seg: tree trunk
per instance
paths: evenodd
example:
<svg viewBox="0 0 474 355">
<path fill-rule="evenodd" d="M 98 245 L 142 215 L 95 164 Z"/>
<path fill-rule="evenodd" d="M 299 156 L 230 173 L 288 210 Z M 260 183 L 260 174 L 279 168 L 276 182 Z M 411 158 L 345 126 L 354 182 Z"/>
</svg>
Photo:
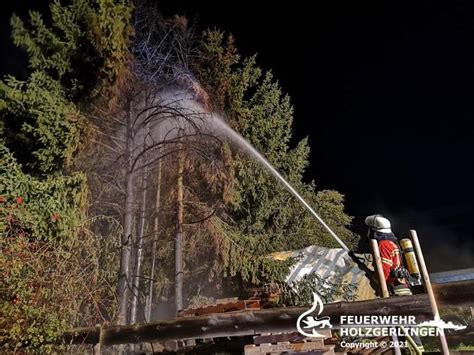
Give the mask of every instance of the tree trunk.
<svg viewBox="0 0 474 355">
<path fill-rule="evenodd" d="M 180 141 L 178 148 L 179 148 L 178 159 L 177 191 L 177 203 L 178 207 L 177 216 L 177 223 L 175 243 L 175 300 L 176 312 L 183 309 L 183 212 L 184 208 L 183 203 L 183 182 L 184 160 L 184 156 L 182 144 Z"/>
<path fill-rule="evenodd" d="M 155 202 L 154 219 L 153 232 L 152 239 L 153 237 L 152 249 L 151 262 L 151 266 L 149 278 L 149 285 L 145 308 L 145 318 L 146 322 L 150 322 L 151 318 L 151 307 L 153 299 L 154 277 L 155 266 L 156 260 L 156 255 L 157 241 L 159 233 L 159 216 L 160 204 L 161 190 L 162 168 L 162 163 L 161 158 L 158 162 L 157 180 L 157 184 Z M 160 154 L 160 151 L 157 153 Z"/>
<path fill-rule="evenodd" d="M 126 154 L 127 158 L 126 173 L 126 191 L 125 210 L 121 249 L 120 268 L 117 292 L 118 306 L 117 325 L 123 325 L 127 324 L 127 312 L 129 288 L 132 241 L 134 198 L 134 172 L 132 171 L 133 157 L 134 139 L 131 124 L 131 111 L 129 107 L 127 118 L 126 135 Z"/>
<path fill-rule="evenodd" d="M 137 317 L 138 306 L 139 292 L 139 288 L 141 275 L 141 271 L 143 256 L 144 235 L 145 230 L 146 218 L 146 208 L 147 186 L 147 168 L 145 167 L 143 172 L 142 183 L 142 191 L 141 202 L 140 215 L 139 230 L 137 242 L 137 246 L 133 282 L 131 299 L 130 320 L 130 324 L 136 323 Z"/>
</svg>

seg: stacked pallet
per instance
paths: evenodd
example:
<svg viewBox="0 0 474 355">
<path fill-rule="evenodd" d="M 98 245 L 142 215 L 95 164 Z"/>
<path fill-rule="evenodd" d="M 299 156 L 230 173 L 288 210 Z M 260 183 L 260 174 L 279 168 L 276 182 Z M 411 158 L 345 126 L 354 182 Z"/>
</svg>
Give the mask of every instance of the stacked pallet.
<svg viewBox="0 0 474 355">
<path fill-rule="evenodd" d="M 330 355 L 334 355 L 334 345 L 325 345 L 324 340 L 331 338 L 331 330 L 321 330 L 320 333 L 325 336 L 322 338 L 306 338 L 297 333 L 268 334 L 266 335 L 255 336 L 253 344 L 249 344 L 244 347 L 245 355 L 265 355 L 269 354 L 274 355 L 280 354 L 291 355 L 317 355 L 321 354 Z"/>
<path fill-rule="evenodd" d="M 239 300 L 236 298 L 226 298 L 224 299 L 217 299 L 214 304 L 202 307 L 196 308 L 190 308 L 183 310 L 179 311 L 177 315 L 178 318 L 184 317 L 205 315 L 215 313 L 223 313 L 239 311 L 248 310 L 256 310 L 260 309 L 260 300 L 256 298 L 255 299 Z"/>
</svg>

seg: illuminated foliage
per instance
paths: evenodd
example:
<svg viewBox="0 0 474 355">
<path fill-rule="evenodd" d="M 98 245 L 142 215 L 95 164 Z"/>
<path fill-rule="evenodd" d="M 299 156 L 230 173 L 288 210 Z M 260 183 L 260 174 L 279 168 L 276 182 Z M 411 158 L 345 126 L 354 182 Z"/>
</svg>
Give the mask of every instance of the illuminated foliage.
<svg viewBox="0 0 474 355">
<path fill-rule="evenodd" d="M 292 133 L 293 110 L 288 96 L 284 95 L 270 72 L 265 73 L 257 66 L 255 57 L 240 59 L 231 36 L 224 40 L 224 33 L 217 31 L 207 31 L 200 47 L 197 66 L 197 71 L 204 86 L 214 100 L 215 109 L 223 111 L 231 126 L 260 151 L 288 180 L 321 215 L 336 232 L 350 244 L 353 240 L 352 233 L 346 228 L 352 220 L 344 211 L 343 196 L 335 191 L 317 191 L 314 183 L 303 183 L 303 174 L 308 165 L 309 151 L 307 138 L 292 145 Z M 263 256 L 275 251 L 298 249 L 312 244 L 337 247 L 332 238 L 286 189 L 255 160 L 250 158 L 246 152 L 237 150 L 233 157 L 235 194 L 233 200 L 229 203 L 231 223 L 227 224 L 224 229 L 233 242 L 228 244 L 226 261 L 233 276 L 238 274 L 246 280 L 274 279 L 286 271 L 271 272 L 278 268 Z"/>
<path fill-rule="evenodd" d="M 116 265 L 116 254 L 109 251 L 118 247 L 116 242 L 91 233 L 90 224 L 99 223 L 100 217 L 87 219 L 88 188 L 86 174 L 74 171 L 76 156 L 85 139 L 90 123 L 86 118 L 95 99 L 107 100 L 128 64 L 128 48 L 132 32 L 130 22 L 132 8 L 123 1 L 101 0 L 73 0 L 66 5 L 54 0 L 50 6 L 51 17 L 47 20 L 37 12 L 30 12 L 29 21 L 24 23 L 17 15 L 11 18 L 13 42 L 27 52 L 29 71 L 28 79 L 22 81 L 10 76 L 0 82 L 0 342 L 0 352 L 32 352 L 47 353 L 62 348 L 56 339 L 65 329 L 75 325 L 93 325 L 114 318 L 114 280 L 116 270 L 108 265 Z"/>
</svg>

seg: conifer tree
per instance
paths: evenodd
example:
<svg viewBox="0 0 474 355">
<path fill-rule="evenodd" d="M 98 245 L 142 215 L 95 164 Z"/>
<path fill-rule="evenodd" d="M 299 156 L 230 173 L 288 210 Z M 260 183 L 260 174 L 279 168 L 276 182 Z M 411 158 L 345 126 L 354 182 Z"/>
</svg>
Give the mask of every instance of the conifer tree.
<svg viewBox="0 0 474 355">
<path fill-rule="evenodd" d="M 94 97 L 112 88 L 127 65 L 128 53 L 131 31 L 129 22 L 132 9 L 122 1 L 94 0 L 74 0 L 68 5 L 62 5 L 58 0 L 50 4 L 51 24 L 47 24 L 40 13 L 31 10 L 28 24 L 15 15 L 11 19 L 13 42 L 27 52 L 30 77 L 24 82 L 9 76 L 0 84 L 0 113 L 2 120 L 0 127 L 5 143 L 25 167 L 35 174 L 42 174 L 60 170 L 70 165 L 73 156 L 80 143 L 85 127 L 85 120 L 78 107 L 84 99 Z"/>
<path fill-rule="evenodd" d="M 113 254 L 107 250 L 112 245 L 102 243 L 91 232 L 86 221 L 88 198 L 87 177 L 75 168 L 75 158 L 80 146 L 86 143 L 84 133 L 90 125 L 88 114 L 94 100 L 106 103 L 127 65 L 131 32 L 130 22 L 131 8 L 125 1 L 97 0 L 71 0 L 66 6 L 55 0 L 50 5 L 50 17 L 31 11 L 27 22 L 14 15 L 11 20 L 13 42 L 27 52 L 28 76 L 24 81 L 8 76 L 0 82 L 0 216 L 1 245 L 0 268 L 11 276 L 1 279 L 0 308 L 1 318 L 0 351 L 15 352 L 50 352 L 55 348 L 57 337 L 67 328 L 80 325 L 93 325 L 113 316 L 113 294 L 109 285 L 114 274 L 105 269 L 104 265 L 113 264 Z"/>
<path fill-rule="evenodd" d="M 229 124 L 262 153 L 276 169 L 280 171 L 287 179 L 321 215 L 343 240 L 350 244 L 353 237 L 347 228 L 352 220 L 344 211 L 343 196 L 335 191 L 317 191 L 314 181 L 306 184 L 303 180 L 303 175 L 308 165 L 309 149 L 307 138 L 293 145 L 292 138 L 293 109 L 288 96 L 284 94 L 270 72 L 263 73 L 256 63 L 256 57 L 241 59 L 230 36 L 226 39 L 221 31 L 207 31 L 199 48 L 197 73 L 206 90 L 213 99 L 214 109 L 223 113 Z M 260 163 L 238 149 L 234 149 L 235 191 L 233 202 L 229 205 L 231 222 L 227 226 L 227 233 L 232 236 L 233 246 L 228 248 L 229 256 L 228 264 L 232 274 L 237 274 L 244 279 L 255 281 L 269 279 L 280 276 L 286 270 L 280 270 L 263 256 L 276 251 L 297 249 L 313 244 L 325 246 L 339 247 L 329 235 L 284 187 L 280 184 L 262 167 Z"/>
<path fill-rule="evenodd" d="M 295 199 L 256 161 L 231 143 L 221 141 L 196 123 L 205 121 L 205 110 L 223 113 L 229 124 L 257 148 L 319 212 L 346 242 L 352 237 L 347 227 L 352 219 L 344 212 L 343 196 L 334 191 L 318 191 L 314 182 L 304 183 L 303 178 L 310 154 L 307 139 L 294 143 L 292 136 L 293 107 L 270 72 L 263 72 L 256 64 L 256 57 L 241 59 L 230 36 L 226 41 L 222 32 L 209 30 L 197 45 L 184 17 L 165 20 L 147 7 L 135 9 L 135 35 L 132 42 L 132 7 L 123 0 L 71 0 L 66 6 L 55 0 L 50 7 L 51 19 L 47 21 L 38 12 L 31 12 L 29 22 L 12 17 L 13 41 L 28 54 L 29 76 L 23 81 L 8 76 L 0 84 L 0 216 L 6 219 L 0 223 L 0 231 L 10 236 L 22 235 L 22 242 L 52 250 L 34 265 L 45 266 L 48 254 L 60 260 L 74 254 L 75 267 L 66 263 L 42 271 L 60 277 L 68 266 L 84 277 L 64 284 L 65 295 L 83 292 L 94 296 L 77 305 L 66 301 L 59 307 L 48 307 L 46 298 L 41 307 L 51 311 L 51 318 L 33 307 L 26 318 L 15 309 L 15 324 L 0 335 L 8 344 L 7 350 L 34 345 L 40 349 L 45 344 L 34 324 L 41 324 L 49 330 L 48 341 L 56 338 L 64 327 L 111 321 L 123 324 L 151 319 L 153 297 L 174 295 L 178 308 L 184 307 L 196 289 L 210 285 L 224 293 L 223 284 L 235 280 L 254 283 L 279 279 L 286 271 L 286 265 L 276 265 L 267 255 L 275 251 L 301 248 L 312 244 L 336 246 L 330 237 Z M 7 294 L 0 294 L 0 299 L 8 312 L 13 312 L 9 302 L 19 299 L 13 292 L 21 290 L 23 297 L 33 297 L 34 269 L 26 267 L 30 278 L 16 288 L 24 263 L 14 264 L 14 256 L 24 245 L 2 238 L 2 247 L 11 251 L 10 258 L 0 258 L 0 265 L 11 265 L 19 273 L 5 279 Z M 34 335 L 28 340 L 18 330 L 19 324 L 26 324 Z M 118 285 L 116 295 L 106 286 L 114 283 Z M 176 137 L 175 129 L 184 129 L 187 133 Z M 145 283 L 142 279 L 145 273 L 154 276 Z M 174 283 L 176 292 L 163 290 Z M 189 106 L 198 107 L 197 112 L 190 112 Z M 146 313 L 143 307 L 147 287 Z M 170 94 L 179 92 L 178 99 Z"/>
</svg>

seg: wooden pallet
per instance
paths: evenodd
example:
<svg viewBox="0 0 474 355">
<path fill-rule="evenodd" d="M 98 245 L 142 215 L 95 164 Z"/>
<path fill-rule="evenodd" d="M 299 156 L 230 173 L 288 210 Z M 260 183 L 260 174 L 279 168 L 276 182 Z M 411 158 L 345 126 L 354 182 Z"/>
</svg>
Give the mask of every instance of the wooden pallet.
<svg viewBox="0 0 474 355">
<path fill-rule="evenodd" d="M 296 343 L 284 342 L 279 342 L 276 344 L 263 344 L 257 345 L 253 344 L 247 345 L 244 348 L 245 355 L 255 355 L 278 354 L 296 354 L 300 355 L 305 354 L 325 354 L 329 355 L 334 353 L 334 346 L 325 346 L 323 340 L 315 340 L 313 341 L 305 341 Z"/>
<path fill-rule="evenodd" d="M 213 313 L 223 313 L 246 310 L 256 310 L 260 309 L 260 300 L 258 299 L 239 300 L 233 299 L 225 299 L 221 300 L 216 300 L 215 304 L 204 307 L 198 308 L 191 308 L 183 310 L 178 312 L 177 316 L 178 318 L 192 316 L 196 316 L 205 315 Z"/>
<path fill-rule="evenodd" d="M 334 354 L 334 345 L 324 345 L 324 339 L 330 338 L 332 334 L 330 330 L 322 330 L 326 338 L 318 339 L 307 338 L 298 333 L 292 332 L 294 333 L 262 334 L 254 337 L 254 344 L 247 345 L 244 347 L 245 355 L 287 354 L 308 355 L 325 354 L 329 355 Z"/>
<path fill-rule="evenodd" d="M 271 343 L 269 344 L 274 344 L 280 342 L 299 342 L 303 341 L 306 337 L 296 332 L 292 332 L 294 333 L 282 333 L 264 334 L 256 336 L 253 337 L 253 342 L 255 345 L 266 344 Z"/>
</svg>

